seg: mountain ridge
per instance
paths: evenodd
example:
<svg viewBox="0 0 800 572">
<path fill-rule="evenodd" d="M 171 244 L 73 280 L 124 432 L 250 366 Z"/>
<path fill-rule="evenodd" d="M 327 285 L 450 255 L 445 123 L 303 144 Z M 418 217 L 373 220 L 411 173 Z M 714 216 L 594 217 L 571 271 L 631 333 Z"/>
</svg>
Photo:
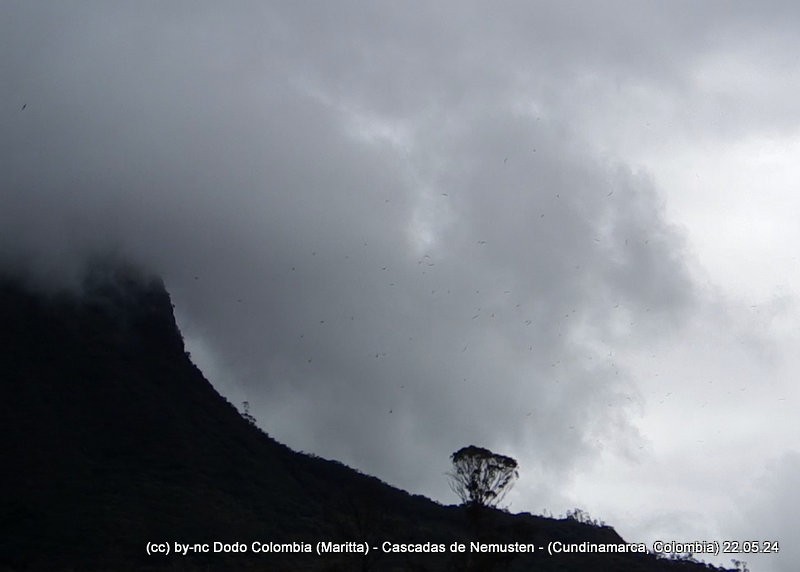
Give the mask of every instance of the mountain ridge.
<svg viewBox="0 0 800 572">
<path fill-rule="evenodd" d="M 659 559 L 650 554 L 570 554 L 552 558 L 542 554 L 434 554 L 396 553 L 346 554 L 243 553 L 147 555 L 147 543 L 203 544 L 249 542 L 354 542 L 410 544 L 468 542 L 545 544 L 551 540 L 617 544 L 625 542 L 611 527 L 493 510 L 474 515 L 462 507 L 448 506 L 400 490 L 339 463 L 292 451 L 247 421 L 234 406 L 222 398 L 190 360 L 174 317 L 172 303 L 163 281 L 131 266 L 115 262 L 93 265 L 78 291 L 38 292 L 9 277 L 0 279 L 0 315 L 2 319 L 0 369 L 3 374 L 0 443 L 8 469 L 0 477 L 0 570 L 158 570 L 162 569 L 379 570 L 524 570 L 691 571 L 711 568 L 694 562 Z"/>
</svg>

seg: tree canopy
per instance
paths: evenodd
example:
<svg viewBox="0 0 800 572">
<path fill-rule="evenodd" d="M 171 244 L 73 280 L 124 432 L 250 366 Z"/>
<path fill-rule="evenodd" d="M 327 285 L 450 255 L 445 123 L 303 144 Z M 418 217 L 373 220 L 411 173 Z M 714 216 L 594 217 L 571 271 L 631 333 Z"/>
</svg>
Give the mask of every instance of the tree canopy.
<svg viewBox="0 0 800 572">
<path fill-rule="evenodd" d="M 464 505 L 476 507 L 489 507 L 496 506 L 510 489 L 518 476 L 518 464 L 515 459 L 494 453 L 487 449 L 472 445 L 462 448 L 451 455 L 453 470 L 447 473 L 450 479 L 450 486 L 454 493 L 458 495 Z"/>
</svg>

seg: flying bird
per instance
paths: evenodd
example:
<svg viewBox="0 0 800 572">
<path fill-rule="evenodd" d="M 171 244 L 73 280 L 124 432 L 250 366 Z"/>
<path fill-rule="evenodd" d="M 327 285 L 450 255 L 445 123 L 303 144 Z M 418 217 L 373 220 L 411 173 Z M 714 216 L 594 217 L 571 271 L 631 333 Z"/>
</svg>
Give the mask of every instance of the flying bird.
<svg viewBox="0 0 800 572">
<path fill-rule="evenodd" d="M 24 111 L 26 109 L 27 105 L 26 103 L 22 105 L 21 110 L 22 111 Z"/>
</svg>

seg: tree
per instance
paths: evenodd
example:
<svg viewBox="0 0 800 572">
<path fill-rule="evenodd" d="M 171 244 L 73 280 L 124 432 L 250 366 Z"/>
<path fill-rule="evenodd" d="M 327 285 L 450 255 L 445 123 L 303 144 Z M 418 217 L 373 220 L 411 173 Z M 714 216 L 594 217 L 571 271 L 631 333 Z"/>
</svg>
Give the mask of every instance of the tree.
<svg viewBox="0 0 800 572">
<path fill-rule="evenodd" d="M 242 407 L 243 411 L 242 411 L 241 415 L 250 425 L 256 426 L 256 419 L 250 412 L 250 407 L 248 401 L 242 401 Z"/>
<path fill-rule="evenodd" d="M 487 449 L 471 445 L 454 452 L 451 456 L 453 471 L 446 474 L 450 477 L 450 487 L 459 497 L 464 505 L 471 507 L 494 507 L 500 502 L 518 477 L 518 464 L 515 459 L 494 453 Z"/>
</svg>

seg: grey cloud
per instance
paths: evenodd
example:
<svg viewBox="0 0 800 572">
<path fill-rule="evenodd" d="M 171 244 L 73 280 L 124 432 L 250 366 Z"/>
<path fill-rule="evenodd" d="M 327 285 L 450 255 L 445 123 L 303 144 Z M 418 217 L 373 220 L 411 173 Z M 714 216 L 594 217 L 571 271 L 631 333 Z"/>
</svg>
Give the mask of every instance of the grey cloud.
<svg viewBox="0 0 800 572">
<path fill-rule="evenodd" d="M 739 538 L 757 542 L 760 548 L 764 548 L 764 543 L 768 543 L 771 552 L 763 554 L 743 554 L 736 557 L 747 562 L 752 569 L 763 569 L 778 572 L 787 572 L 796 568 L 796 563 L 799 556 L 791 531 L 795 531 L 800 524 L 800 518 L 796 509 L 800 504 L 796 483 L 800 477 L 800 453 L 792 451 L 772 460 L 752 486 L 747 498 L 741 500 L 744 506 L 744 519 L 730 523 L 731 532 Z M 778 551 L 772 551 L 776 541 Z"/>
</svg>

